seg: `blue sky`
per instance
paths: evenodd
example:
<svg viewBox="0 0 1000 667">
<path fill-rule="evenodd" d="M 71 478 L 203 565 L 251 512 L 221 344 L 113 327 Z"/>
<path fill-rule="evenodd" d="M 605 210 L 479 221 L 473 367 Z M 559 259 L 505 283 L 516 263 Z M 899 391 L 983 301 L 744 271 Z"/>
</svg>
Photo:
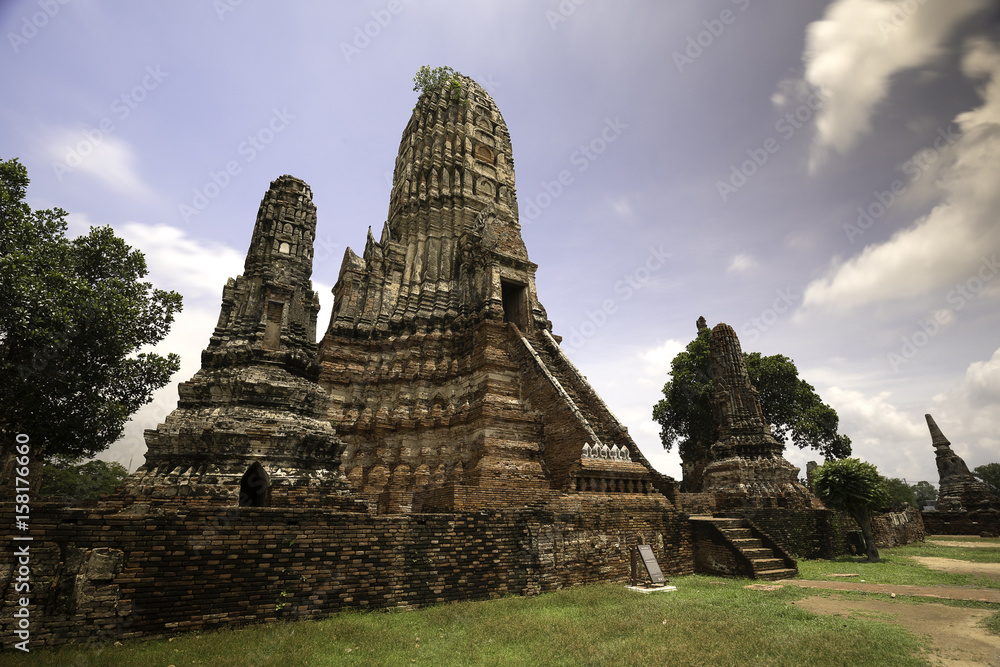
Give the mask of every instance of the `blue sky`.
<svg viewBox="0 0 1000 667">
<path fill-rule="evenodd" d="M 0 158 L 19 157 L 30 172 L 29 204 L 69 210 L 73 234 L 106 223 L 146 255 L 154 285 L 183 293 L 186 307 L 160 349 L 183 355 L 177 382 L 191 377 L 214 326 L 225 279 L 240 272 L 260 200 L 272 179 L 287 172 L 310 183 L 319 212 L 314 283 L 322 294 L 321 337 L 345 247 L 362 250 L 368 225 L 377 231 L 386 217 L 393 161 L 413 104 L 412 77 L 420 65 L 448 65 L 476 79 L 494 97 L 511 131 L 524 241 L 537 269 L 537 292 L 568 352 L 658 468 L 679 478 L 677 452 L 664 453 L 650 416 L 673 357 L 694 335 L 698 316 L 735 326 L 746 351 L 788 355 L 838 414 L 857 456 L 875 463 L 885 475 L 938 481 L 924 414 L 930 412 L 971 468 L 1000 458 L 1000 12 L 990 0 L 847 0 L 774 3 L 752 0 L 599 3 L 595 0 L 413 1 L 330 3 L 205 0 L 173 3 L 36 0 L 1 4 Z M 103 458 L 141 465 L 142 429 L 153 428 L 176 405 L 176 383 L 160 390 Z M 792 448 L 785 455 L 798 466 L 817 456 Z"/>
</svg>

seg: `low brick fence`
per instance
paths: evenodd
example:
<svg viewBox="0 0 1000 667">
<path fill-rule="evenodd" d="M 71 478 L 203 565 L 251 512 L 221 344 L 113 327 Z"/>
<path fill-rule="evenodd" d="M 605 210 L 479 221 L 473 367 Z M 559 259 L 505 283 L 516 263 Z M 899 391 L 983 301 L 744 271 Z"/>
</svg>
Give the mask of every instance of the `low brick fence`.
<svg viewBox="0 0 1000 667">
<path fill-rule="evenodd" d="M 638 543 L 650 543 L 666 575 L 692 573 L 690 529 L 680 513 L 664 498 L 623 494 L 569 494 L 541 508 L 436 514 L 375 515 L 304 508 L 125 508 L 109 503 L 87 508 L 67 508 L 39 503 L 32 508 L 31 543 L 6 539 L 0 565 L 0 588 L 3 598 L 0 632 L 3 650 L 10 650 L 16 641 L 13 613 L 18 604 L 16 548 L 28 543 L 30 551 L 30 647 L 153 636 L 242 624 L 325 617 L 343 610 L 407 607 L 512 594 L 528 595 L 578 584 L 629 579 L 629 548 Z M 0 521 L 13 526 L 12 507 L 0 508 Z"/>
</svg>

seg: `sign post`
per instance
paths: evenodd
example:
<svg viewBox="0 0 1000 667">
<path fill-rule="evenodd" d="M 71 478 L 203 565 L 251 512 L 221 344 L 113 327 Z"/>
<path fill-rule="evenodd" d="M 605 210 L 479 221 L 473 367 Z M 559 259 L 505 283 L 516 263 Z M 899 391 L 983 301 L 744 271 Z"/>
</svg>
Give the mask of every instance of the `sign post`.
<svg viewBox="0 0 1000 667">
<path fill-rule="evenodd" d="M 654 554 L 650 546 L 642 544 L 636 547 L 638 553 L 642 560 L 646 570 L 653 585 L 658 586 L 665 585 L 666 580 L 657 562 Z"/>
</svg>

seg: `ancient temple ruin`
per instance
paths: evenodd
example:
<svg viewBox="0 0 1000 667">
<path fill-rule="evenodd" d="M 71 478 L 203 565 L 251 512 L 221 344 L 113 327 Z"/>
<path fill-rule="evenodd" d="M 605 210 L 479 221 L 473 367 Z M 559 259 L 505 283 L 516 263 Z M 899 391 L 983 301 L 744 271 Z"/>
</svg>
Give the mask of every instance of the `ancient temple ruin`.
<svg viewBox="0 0 1000 667">
<path fill-rule="evenodd" d="M 462 76 L 460 97 L 445 89 L 422 94 L 404 131 L 396 161 L 387 222 L 376 241 L 370 231 L 361 257 L 347 249 L 335 291 L 334 311 L 320 347 L 321 383 L 331 396 L 329 415 L 347 446 L 342 464 L 354 491 L 384 511 L 439 510 L 522 505 L 554 498 L 560 491 L 651 493 L 654 474 L 627 432 L 561 350 L 535 289 L 535 264 L 530 261 L 520 232 L 511 144 L 506 124 L 491 97 L 471 79 Z"/>
<path fill-rule="evenodd" d="M 653 471 L 627 432 L 561 349 L 535 290 L 535 270 L 520 234 L 511 143 L 504 120 L 490 96 L 470 78 L 460 77 L 461 91 L 434 89 L 423 92 L 403 133 L 396 162 L 387 220 L 377 241 L 370 231 L 361 257 L 348 247 L 334 291 L 335 302 L 326 333 L 318 347 L 315 342 L 318 301 L 310 282 L 316 215 L 308 185 L 287 175 L 275 180 L 262 201 L 243 275 L 226 285 L 219 322 L 195 378 L 181 385 L 179 406 L 156 431 L 147 431 L 147 462 L 128 482 L 133 497 L 213 500 L 225 504 L 275 505 L 295 501 L 334 506 L 350 493 L 380 513 L 519 507 L 552 501 L 562 493 L 617 493 L 647 495 L 672 488 L 672 481 Z"/>
<path fill-rule="evenodd" d="M 939 474 L 939 489 L 936 509 L 940 512 L 967 512 L 977 510 L 986 510 L 995 506 L 1000 509 L 1000 503 L 987 491 L 985 487 L 969 470 L 964 460 L 951 449 L 951 443 L 943 434 L 930 414 L 925 415 L 935 451 L 936 463 Z"/>
<path fill-rule="evenodd" d="M 704 492 L 715 495 L 716 507 L 720 510 L 747 509 L 756 507 L 823 508 L 822 503 L 798 481 L 798 469 L 782 456 L 784 446 L 772 436 L 770 426 L 764 418 L 757 390 L 751 383 L 736 333 L 728 324 L 720 323 L 711 331 L 711 376 L 713 381 L 712 410 L 717 429 L 717 441 L 711 445 L 711 461 L 704 469 Z"/>
<path fill-rule="evenodd" d="M 377 239 L 369 232 L 362 255 L 346 250 L 325 335 L 315 341 L 319 303 L 310 283 L 317 218 L 309 185 L 288 175 L 274 180 L 261 203 L 242 274 L 224 285 L 220 316 L 196 375 L 180 385 L 178 406 L 156 429 L 146 431 L 147 460 L 120 492 L 86 508 L 41 502 L 32 505 L 32 634 L 40 645 L 153 636 L 251 623 L 323 618 L 345 610 L 393 608 L 550 591 L 580 584 L 628 580 L 631 549 L 646 543 L 667 575 L 702 571 L 764 578 L 794 575 L 793 554 L 819 558 L 843 552 L 847 545 L 834 512 L 813 506 L 764 422 L 732 329 L 719 324 L 712 340 L 713 372 L 720 388 L 715 404 L 721 430 L 706 477 L 712 494 L 679 494 L 675 481 L 654 471 L 621 424 L 562 350 L 535 289 L 535 270 L 520 235 L 511 146 L 507 128 L 493 100 L 470 79 L 461 76 L 459 91 L 424 90 L 404 131 L 395 170 L 387 220 Z M 1 632 L 12 636 L 15 607 L 13 549 L 0 554 Z M 0 520 L 14 525 L 14 504 L 0 504 Z"/>
<path fill-rule="evenodd" d="M 189 381 L 180 384 L 178 406 L 156 430 L 146 430 L 146 462 L 127 481 L 127 492 L 134 497 L 153 500 L 180 499 L 186 504 L 209 503 L 246 506 L 305 504 L 336 506 L 345 502 L 348 488 L 338 464 L 344 446 L 327 419 L 328 396 L 317 381 L 319 374 L 315 334 L 319 302 L 310 282 L 316 219 L 311 190 L 303 181 L 285 175 L 272 182 L 260 205 L 242 276 L 229 280 L 224 289 L 220 317 L 207 348 L 202 352 L 202 368 Z"/>
</svg>

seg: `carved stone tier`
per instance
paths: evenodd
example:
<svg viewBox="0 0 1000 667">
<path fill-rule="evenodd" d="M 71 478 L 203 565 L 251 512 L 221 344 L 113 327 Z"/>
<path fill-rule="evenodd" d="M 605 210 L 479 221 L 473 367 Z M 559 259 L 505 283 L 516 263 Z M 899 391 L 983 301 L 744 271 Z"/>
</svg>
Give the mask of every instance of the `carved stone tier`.
<svg viewBox="0 0 1000 667">
<path fill-rule="evenodd" d="M 714 385 L 712 401 L 713 414 L 719 438 L 711 447 L 712 461 L 704 468 L 704 493 L 715 493 L 719 510 L 774 507 L 823 508 L 822 504 L 798 479 L 799 469 L 782 457 L 783 445 L 774 438 L 763 415 L 758 393 L 750 381 L 738 339 L 734 330 L 727 324 L 720 323 L 712 330 L 710 346 L 711 354 L 711 374 Z"/>
<path fill-rule="evenodd" d="M 243 274 L 226 282 L 219 322 L 202 357 L 202 368 L 192 379 L 180 385 L 178 406 L 156 430 L 146 430 L 147 460 L 127 481 L 126 493 L 139 499 L 182 499 L 188 504 L 200 502 L 229 505 L 349 505 L 347 484 L 338 468 L 343 446 L 327 419 L 329 396 L 316 381 L 319 373 L 314 334 L 319 303 L 310 281 L 316 217 L 309 187 L 297 178 L 283 176 L 274 181 L 261 203 Z"/>
</svg>

